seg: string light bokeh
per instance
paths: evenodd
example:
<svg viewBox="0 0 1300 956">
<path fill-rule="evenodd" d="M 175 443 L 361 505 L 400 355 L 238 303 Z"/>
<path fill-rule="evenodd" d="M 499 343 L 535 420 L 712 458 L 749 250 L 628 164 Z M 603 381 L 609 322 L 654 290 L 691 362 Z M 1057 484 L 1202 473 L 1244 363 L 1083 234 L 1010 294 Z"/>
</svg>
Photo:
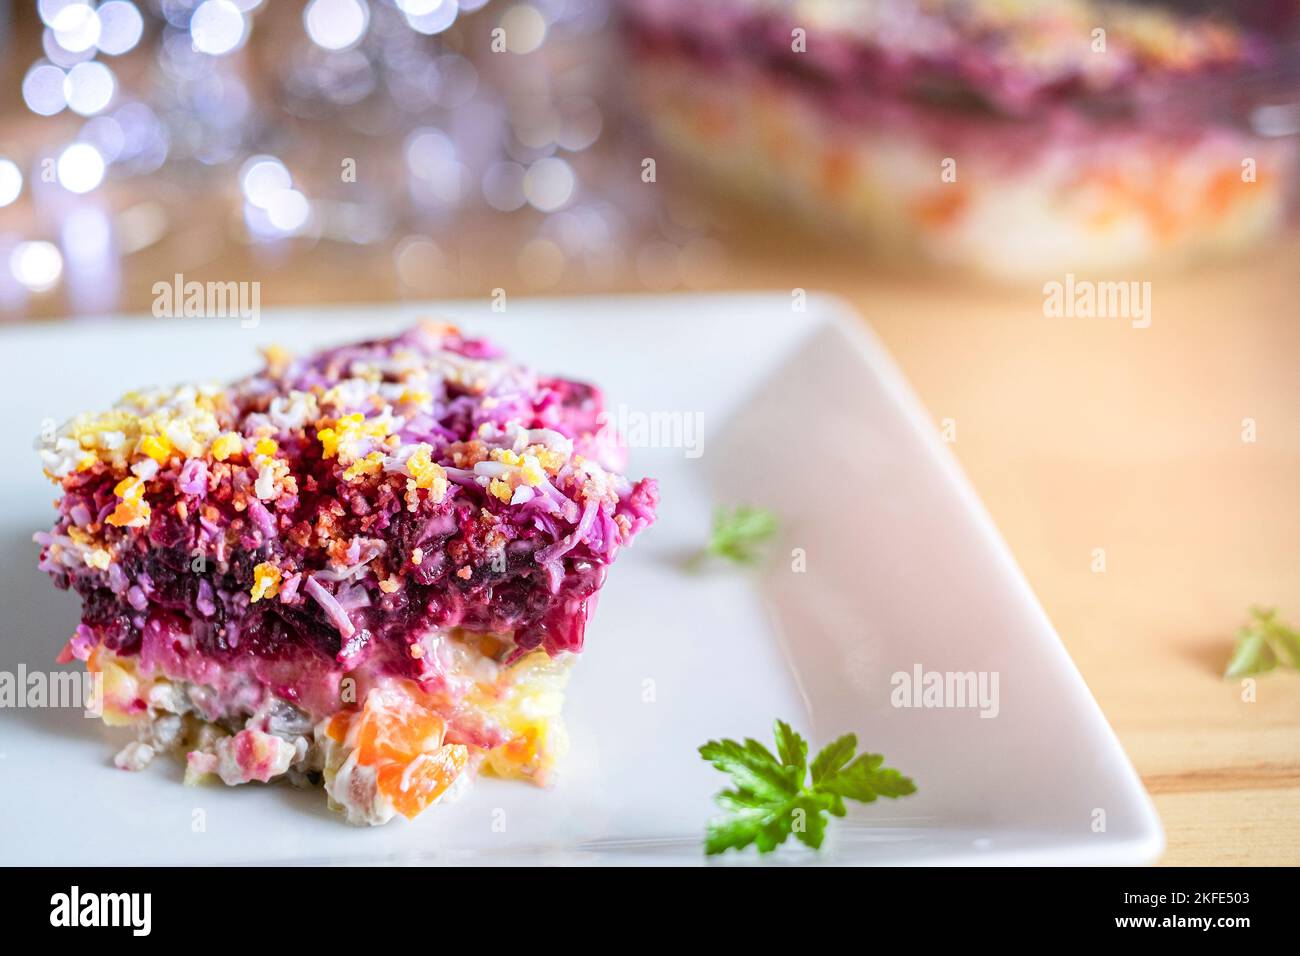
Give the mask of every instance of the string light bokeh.
<svg viewBox="0 0 1300 956">
<path fill-rule="evenodd" d="M 722 255 L 698 209 L 676 208 L 639 180 L 641 153 L 621 114 L 616 50 L 611 50 L 610 8 L 605 0 L 58 0 L 20 0 L 7 45 L 22 102 L 9 110 L 0 142 L 0 310 L 11 316 L 45 313 L 103 314 L 140 306 L 145 286 L 180 272 L 222 279 L 261 278 L 269 301 L 293 301 L 292 288 L 276 289 L 276 275 L 321 273 L 329 282 L 351 269 L 390 280 L 393 296 L 473 295 L 512 285 L 526 291 L 707 285 L 709 264 Z"/>
</svg>

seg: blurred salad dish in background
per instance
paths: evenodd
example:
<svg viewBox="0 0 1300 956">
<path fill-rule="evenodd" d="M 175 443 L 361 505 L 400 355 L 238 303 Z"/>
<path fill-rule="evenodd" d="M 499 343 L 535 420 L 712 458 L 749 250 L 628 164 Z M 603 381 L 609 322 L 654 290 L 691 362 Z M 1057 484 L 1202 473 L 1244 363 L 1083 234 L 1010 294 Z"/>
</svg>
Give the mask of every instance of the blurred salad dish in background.
<svg viewBox="0 0 1300 956">
<path fill-rule="evenodd" d="M 934 0 L 724 0 L 703 6 L 683 0 L 627 0 L 622 33 L 636 69 L 630 85 L 658 139 L 727 189 L 793 208 L 811 227 L 843 231 L 884 252 L 922 257 L 1000 278 L 1034 278 L 1066 268 L 1082 271 L 1185 262 L 1209 253 L 1236 252 L 1279 235 L 1294 208 L 1300 104 L 1300 4 L 1204 4 Z"/>
</svg>

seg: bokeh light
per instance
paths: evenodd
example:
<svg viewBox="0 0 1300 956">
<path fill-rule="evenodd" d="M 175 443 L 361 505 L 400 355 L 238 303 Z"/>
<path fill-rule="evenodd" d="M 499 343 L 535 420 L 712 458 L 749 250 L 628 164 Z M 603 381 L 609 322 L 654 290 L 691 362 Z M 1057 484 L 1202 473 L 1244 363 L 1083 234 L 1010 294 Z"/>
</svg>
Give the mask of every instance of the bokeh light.
<svg viewBox="0 0 1300 956">
<path fill-rule="evenodd" d="M 267 218 L 274 227 L 284 233 L 295 233 L 306 225 L 310 215 L 310 205 L 304 195 L 296 189 L 281 189 L 271 197 L 266 208 Z"/>
<path fill-rule="evenodd" d="M 116 84 L 111 70 L 103 64 L 95 61 L 87 61 L 73 66 L 64 79 L 64 94 L 69 108 L 80 115 L 89 116 L 101 111 L 109 105 L 115 92 Z"/>
<path fill-rule="evenodd" d="M 213 56 L 222 56 L 239 48 L 246 37 L 247 24 L 242 11 L 230 0 L 204 0 L 195 11 L 189 27 L 193 48 L 198 52 Z"/>
<path fill-rule="evenodd" d="M 547 22 L 541 12 L 534 6 L 527 4 L 520 4 L 510 8 L 502 14 L 498 25 L 505 31 L 505 46 L 511 53 L 523 55 L 534 52 L 542 46 L 547 32 Z"/>
<path fill-rule="evenodd" d="M 22 93 L 24 101 L 30 110 L 39 115 L 52 116 L 62 111 L 67 104 L 64 88 L 65 73 L 62 69 L 49 63 L 37 63 L 26 73 L 22 85 Z"/>
<path fill-rule="evenodd" d="M 42 30 L 41 46 L 47 60 L 65 70 L 78 63 L 93 59 L 97 52 L 97 48 L 93 47 L 77 52 L 73 52 L 66 49 L 61 45 L 55 32 L 49 28 Z"/>
<path fill-rule="evenodd" d="M 78 136 L 79 141 L 88 143 L 94 146 L 106 163 L 112 163 L 123 155 L 126 145 L 126 135 L 119 121 L 112 116 L 102 115 L 90 119 L 82 128 Z"/>
<path fill-rule="evenodd" d="M 528 202 L 524 190 L 525 168 L 516 162 L 499 162 L 489 167 L 484 175 L 482 186 L 485 199 L 491 207 L 500 211 L 509 212 L 519 209 Z"/>
<path fill-rule="evenodd" d="M 240 173 L 241 188 L 247 201 L 257 207 L 267 209 L 277 194 L 292 187 L 292 178 L 282 162 L 275 157 L 259 155 L 252 157 L 245 162 Z"/>
<path fill-rule="evenodd" d="M 97 8 L 101 26 L 100 36 L 97 42 L 98 49 L 108 55 L 121 55 L 133 49 L 141 38 L 143 31 L 143 19 L 135 5 L 127 0 L 110 0 Z"/>
<path fill-rule="evenodd" d="M 102 156 L 93 145 L 83 142 L 78 142 L 67 147 L 60 155 L 56 164 L 56 169 L 58 180 L 62 186 L 72 192 L 80 194 L 93 190 L 102 182 L 105 172 L 105 164 Z"/>
<path fill-rule="evenodd" d="M 8 206 L 16 200 L 21 192 L 23 181 L 22 173 L 18 166 L 11 160 L 5 158 L 0 160 L 0 207 Z"/>
<path fill-rule="evenodd" d="M 303 14 L 304 24 L 310 38 L 317 46 L 330 51 L 344 50 L 360 42 L 366 31 L 370 15 L 368 5 L 362 0 L 311 0 Z"/>
<path fill-rule="evenodd" d="M 530 205 L 543 212 L 550 212 L 562 208 L 572 197 L 577 182 L 572 168 L 568 162 L 556 157 L 547 157 L 536 162 L 528 169 L 523 182 L 524 192 Z"/>
<path fill-rule="evenodd" d="M 56 12 L 49 24 L 59 45 L 64 49 L 74 53 L 89 51 L 95 47 L 100 37 L 102 25 L 97 12 L 86 2 L 68 3 Z"/>
<path fill-rule="evenodd" d="M 435 35 L 448 29 L 456 20 L 459 13 L 459 7 L 456 0 L 398 0 L 398 4 L 405 14 L 408 24 L 419 33 L 426 35 Z"/>
<path fill-rule="evenodd" d="M 58 248 L 49 241 L 27 241 L 16 244 L 9 257 L 9 269 L 15 280 L 30 291 L 39 293 L 50 290 L 56 285 L 63 270 L 63 260 Z"/>
</svg>

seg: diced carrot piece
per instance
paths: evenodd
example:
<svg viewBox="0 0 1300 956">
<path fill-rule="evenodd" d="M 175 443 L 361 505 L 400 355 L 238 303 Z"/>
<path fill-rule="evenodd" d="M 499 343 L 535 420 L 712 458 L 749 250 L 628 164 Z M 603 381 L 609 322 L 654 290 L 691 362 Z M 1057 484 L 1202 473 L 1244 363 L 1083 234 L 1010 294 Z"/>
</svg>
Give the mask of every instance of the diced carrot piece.
<svg viewBox="0 0 1300 956">
<path fill-rule="evenodd" d="M 341 711 L 334 714 L 327 725 L 326 730 L 326 735 L 336 742 L 340 743 L 344 742 L 351 724 L 356 715 L 353 711 Z"/>
<path fill-rule="evenodd" d="M 380 767 L 377 776 L 378 789 L 389 799 L 395 810 L 411 820 L 444 793 L 464 770 L 468 760 L 468 750 L 465 746 L 448 744 L 431 753 L 421 753 L 408 763 L 386 762 Z"/>
<path fill-rule="evenodd" d="M 440 717 L 422 707 L 412 706 L 395 709 L 383 706 L 371 706 L 373 698 L 369 698 L 363 712 L 357 740 L 358 760 L 361 764 L 374 765 L 384 760 L 394 760 L 406 763 L 421 754 L 431 752 L 442 745 L 447 723 Z"/>
</svg>

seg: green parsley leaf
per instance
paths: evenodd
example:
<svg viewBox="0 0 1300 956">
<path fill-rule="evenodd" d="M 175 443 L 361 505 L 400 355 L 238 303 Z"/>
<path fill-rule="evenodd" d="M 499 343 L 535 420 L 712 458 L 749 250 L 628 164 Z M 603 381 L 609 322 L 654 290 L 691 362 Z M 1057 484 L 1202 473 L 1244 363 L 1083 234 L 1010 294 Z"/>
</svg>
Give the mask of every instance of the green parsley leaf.
<svg viewBox="0 0 1300 956">
<path fill-rule="evenodd" d="M 775 723 L 778 752 L 782 763 L 786 768 L 795 770 L 794 779 L 802 782 L 807 765 L 807 756 L 808 746 L 806 741 L 786 723 L 778 719 Z"/>
<path fill-rule="evenodd" d="M 896 770 L 884 766 L 882 755 L 866 753 L 856 756 L 856 735 L 845 734 L 820 751 L 808 767 L 808 743 L 789 724 L 777 719 L 774 728 L 778 756 L 757 741 L 711 740 L 698 749 L 702 757 L 730 777 L 735 788 L 719 791 L 714 800 L 728 814 L 708 821 L 704 849 L 711 855 L 755 845 L 760 853 L 770 852 L 792 836 L 813 849 L 819 849 L 824 840 L 829 816 L 845 816 L 844 798 L 870 803 L 880 797 L 896 798 L 916 792 L 915 784 Z"/>
<path fill-rule="evenodd" d="M 855 734 L 850 733 L 842 736 L 825 747 L 816 757 L 812 766 L 812 776 L 813 784 L 817 785 L 828 776 L 837 772 L 851 760 L 857 748 L 857 739 Z"/>
<path fill-rule="evenodd" d="M 755 564 L 761 557 L 763 544 L 775 534 L 778 528 L 778 523 L 774 513 L 765 509 L 741 505 L 731 509 L 720 507 L 715 510 L 712 531 L 705 553 L 724 558 L 739 564 Z"/>
<path fill-rule="evenodd" d="M 792 811 L 792 829 L 797 839 L 814 850 L 820 849 L 823 842 L 828 820 L 825 814 L 826 807 L 822 801 L 805 795 L 797 801 Z"/>
<path fill-rule="evenodd" d="M 816 791 L 865 802 L 873 802 L 879 796 L 894 797 L 906 796 L 916 791 L 912 781 L 895 770 L 882 767 L 884 756 L 876 754 L 863 754 L 839 771 L 829 775 L 813 787 Z"/>
<path fill-rule="evenodd" d="M 1228 680 L 1267 672 L 1280 665 L 1292 669 L 1300 669 L 1300 633 L 1278 620 L 1276 610 L 1255 607 L 1251 609 L 1252 621 L 1238 630 L 1234 650 L 1224 675 Z"/>
<path fill-rule="evenodd" d="M 721 741 L 710 741 L 698 749 L 701 756 L 721 771 L 728 774 L 739 789 L 739 793 L 772 803 L 790 799 L 799 792 L 799 782 L 792 779 L 772 754 L 761 743 L 749 738 L 742 744 L 726 739 Z"/>
</svg>

